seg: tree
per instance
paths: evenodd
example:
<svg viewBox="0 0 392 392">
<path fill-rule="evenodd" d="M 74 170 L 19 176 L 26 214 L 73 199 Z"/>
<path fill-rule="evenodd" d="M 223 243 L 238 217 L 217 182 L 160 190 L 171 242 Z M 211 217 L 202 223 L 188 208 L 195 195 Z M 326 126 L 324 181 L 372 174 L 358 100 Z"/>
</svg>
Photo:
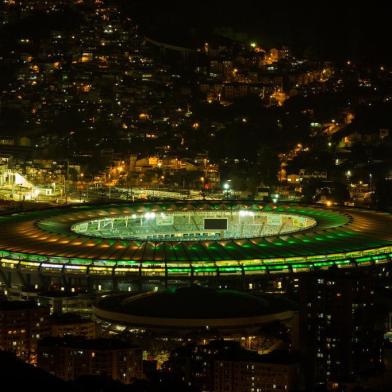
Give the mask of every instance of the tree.
<svg viewBox="0 0 392 392">
<path fill-rule="evenodd" d="M 375 203 L 377 208 L 382 210 L 386 210 L 392 208 L 392 181 L 386 181 L 385 178 L 381 178 L 375 182 Z"/>
</svg>

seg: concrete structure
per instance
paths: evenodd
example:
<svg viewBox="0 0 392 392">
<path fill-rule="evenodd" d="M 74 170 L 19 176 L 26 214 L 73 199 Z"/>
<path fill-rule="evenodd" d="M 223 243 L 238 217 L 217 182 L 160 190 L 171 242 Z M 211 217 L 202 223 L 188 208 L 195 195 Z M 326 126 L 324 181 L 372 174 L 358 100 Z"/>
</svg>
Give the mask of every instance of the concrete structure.
<svg viewBox="0 0 392 392">
<path fill-rule="evenodd" d="M 75 336 L 82 337 L 88 339 L 93 339 L 97 337 L 96 324 L 94 321 L 87 319 L 82 318 L 79 314 L 65 313 L 67 314 L 57 315 L 59 314 L 53 315 L 50 319 L 50 335 L 53 337 L 58 337 Z"/>
<path fill-rule="evenodd" d="M 49 327 L 48 323 L 49 309 L 44 307 L 38 307 L 34 302 L 18 301 L 2 301 L 0 304 L 0 350 L 14 352 L 16 356 L 25 361 L 34 364 L 36 363 L 37 347 L 38 340 L 49 335 Z"/>
<path fill-rule="evenodd" d="M 342 271 L 336 269 L 322 272 L 315 276 L 310 275 L 302 276 L 298 281 L 300 302 L 300 348 L 303 353 L 303 368 L 308 388 L 322 384 L 335 384 L 334 389 L 339 390 L 346 383 L 354 383 L 361 374 L 380 371 L 383 367 L 382 361 L 383 331 L 377 326 L 383 318 L 383 311 L 376 304 L 376 279 L 365 271 L 352 270 Z"/>
<path fill-rule="evenodd" d="M 297 390 L 299 379 L 299 361 L 293 361 L 288 353 L 274 352 L 270 355 L 258 356 L 253 353 L 245 353 L 225 359 L 216 360 L 214 365 L 214 392 L 246 392 L 250 391 L 261 392 L 288 392 Z"/>
<path fill-rule="evenodd" d="M 65 380 L 72 380 L 85 375 L 93 375 L 108 376 L 123 383 L 130 383 L 133 379 L 142 377 L 142 350 L 118 340 L 108 339 L 97 339 L 83 340 L 76 338 L 48 338 L 40 341 L 38 349 L 38 366 L 50 373 Z"/>
<path fill-rule="evenodd" d="M 274 280 L 279 275 L 294 275 L 335 266 L 342 268 L 373 266 L 389 263 L 392 252 L 392 235 L 389 229 L 392 219 L 390 214 L 347 208 L 327 208 L 294 204 L 267 204 L 260 202 L 210 201 L 142 203 L 78 206 L 4 216 L 0 219 L 0 276 L 7 287 L 54 286 L 70 292 L 81 287 L 92 291 L 113 290 L 139 290 L 145 283 L 147 288 L 181 282 L 187 284 L 200 281 L 224 284 L 235 282 L 242 287 L 250 287 L 262 279 Z M 204 227 L 206 219 L 227 221 L 227 226 L 218 228 Z"/>
<path fill-rule="evenodd" d="M 95 316 L 102 324 L 106 328 L 115 332 L 123 329 L 146 331 L 156 336 L 179 338 L 188 337 L 209 339 L 214 336 L 236 339 L 258 335 L 262 326 L 275 323 L 281 323 L 287 326 L 292 334 L 292 341 L 296 344 L 298 329 L 297 323 L 298 319 L 295 305 L 286 299 L 268 295 L 254 294 L 230 290 L 206 288 L 195 286 L 187 288 L 170 289 L 156 292 L 143 293 L 138 295 L 126 294 L 111 296 L 106 296 L 98 302 L 94 309 Z"/>
<path fill-rule="evenodd" d="M 260 355 L 253 351 L 247 350 L 242 347 L 236 342 L 224 340 L 216 340 L 204 345 L 189 344 L 179 348 L 171 353 L 169 361 L 164 365 L 169 368 L 188 385 L 199 391 L 212 392 L 244 392 L 255 391 L 282 392 L 298 390 L 299 384 L 299 362 L 297 353 L 286 350 L 276 350 L 268 354 Z"/>
</svg>

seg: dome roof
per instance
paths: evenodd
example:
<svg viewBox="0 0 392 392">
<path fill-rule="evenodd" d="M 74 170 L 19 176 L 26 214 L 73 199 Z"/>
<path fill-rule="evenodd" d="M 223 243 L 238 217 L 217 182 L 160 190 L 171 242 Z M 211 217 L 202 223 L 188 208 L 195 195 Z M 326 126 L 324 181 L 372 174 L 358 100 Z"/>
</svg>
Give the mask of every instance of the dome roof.
<svg viewBox="0 0 392 392">
<path fill-rule="evenodd" d="M 224 289 L 215 289 L 193 286 L 194 287 L 178 288 L 169 289 L 152 293 L 146 293 L 135 295 L 124 295 L 107 297 L 100 301 L 97 307 L 106 310 L 113 312 L 136 316 L 170 319 L 224 319 L 250 317 L 273 314 L 295 309 L 293 303 L 285 299 L 269 295 L 254 294 Z"/>
</svg>

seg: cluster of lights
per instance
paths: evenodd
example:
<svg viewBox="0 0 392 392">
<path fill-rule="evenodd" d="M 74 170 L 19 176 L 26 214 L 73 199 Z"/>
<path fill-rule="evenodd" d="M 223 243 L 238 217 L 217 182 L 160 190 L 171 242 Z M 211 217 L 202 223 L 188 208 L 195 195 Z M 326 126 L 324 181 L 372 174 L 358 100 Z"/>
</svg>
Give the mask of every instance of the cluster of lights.
<svg viewBox="0 0 392 392">
<path fill-rule="evenodd" d="M 161 261 L 145 260 L 96 260 L 84 258 L 73 258 L 70 264 L 67 257 L 52 257 L 35 254 L 8 251 L 4 250 L 0 251 L 0 263 L 2 268 L 29 270 L 33 268 L 38 268 L 49 272 L 61 269 L 66 272 L 95 275 L 108 275 L 113 273 L 118 275 L 142 273 L 146 275 L 163 276 L 167 274 L 173 276 L 191 274 L 200 275 L 214 273 L 240 274 L 266 273 L 270 271 L 285 273 L 305 271 L 315 268 L 326 268 L 336 265 L 340 267 L 359 265 L 378 264 L 390 262 L 392 257 L 392 247 L 389 241 L 387 246 L 379 247 L 386 242 L 382 241 L 379 245 L 370 243 L 369 248 L 365 248 L 366 244 L 362 244 L 363 250 L 342 250 L 342 253 L 329 253 L 333 248 L 324 250 L 318 254 L 314 255 L 312 250 L 300 257 L 287 257 L 271 258 L 262 255 L 259 259 L 239 260 L 235 257 L 231 260 L 220 260 L 219 255 L 212 260 L 196 261 L 192 259 L 185 259 L 167 264 Z M 332 212 L 321 211 L 311 209 L 308 214 L 324 217 L 328 217 L 339 226 L 345 224 L 347 218 L 342 215 L 341 219 Z M 139 218 L 152 219 L 160 217 L 170 217 L 170 214 L 162 212 L 145 212 L 141 215 L 133 214 L 129 216 Z M 240 217 L 255 216 L 259 213 L 243 206 L 243 209 L 237 211 Z M 290 206 L 288 210 L 295 213 L 308 215 L 306 207 L 294 207 Z M 284 241 L 280 240 L 269 244 L 263 242 L 259 245 L 270 247 L 275 245 L 284 246 Z M 346 237 L 345 233 L 337 231 L 336 235 L 339 242 Z M 303 243 L 293 238 L 295 249 Z M 330 240 L 318 235 L 314 238 L 319 241 Z M 325 201 L 327 207 L 333 206 L 334 202 Z M 278 208 L 274 205 L 278 212 L 285 211 L 286 207 Z M 302 241 L 305 242 L 313 242 L 312 237 Z M 348 233 L 347 239 L 348 243 L 352 234 Z M 292 243 L 290 238 L 288 243 Z"/>
</svg>

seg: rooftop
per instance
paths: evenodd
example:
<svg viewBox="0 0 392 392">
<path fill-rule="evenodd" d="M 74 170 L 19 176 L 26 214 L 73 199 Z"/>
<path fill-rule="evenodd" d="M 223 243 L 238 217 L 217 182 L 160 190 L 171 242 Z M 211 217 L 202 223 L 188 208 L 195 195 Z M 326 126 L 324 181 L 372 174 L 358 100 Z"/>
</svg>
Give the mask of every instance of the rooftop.
<svg viewBox="0 0 392 392">
<path fill-rule="evenodd" d="M 146 293 L 135 295 L 124 294 L 104 298 L 97 304 L 98 308 L 115 312 L 136 316 L 142 316 L 159 318 L 178 319 L 224 319 L 250 317 L 273 314 L 291 310 L 297 310 L 295 304 L 284 298 L 271 295 L 261 294 L 254 294 L 224 289 L 215 289 L 196 286 L 190 287 L 169 289 L 152 293 Z"/>
<path fill-rule="evenodd" d="M 67 336 L 65 337 L 46 337 L 40 341 L 39 345 L 42 347 L 67 347 L 76 349 L 97 350 L 121 350 L 125 349 L 136 348 L 137 347 L 128 342 L 123 341 L 118 339 L 102 338 L 94 339 L 86 339 L 78 337 Z"/>
<path fill-rule="evenodd" d="M 179 348 L 173 352 L 171 359 L 180 359 L 184 357 L 196 356 L 203 359 L 207 356 L 214 360 L 242 362 L 262 363 L 288 365 L 291 364 L 298 363 L 299 357 L 297 353 L 286 350 L 275 350 L 270 353 L 261 355 L 254 351 L 248 350 L 242 347 L 239 342 L 235 341 L 221 340 L 214 340 L 205 345 L 188 344 Z"/>
<path fill-rule="evenodd" d="M 78 314 L 76 313 L 62 313 L 60 314 L 53 314 L 50 318 L 51 323 L 57 325 L 77 324 L 88 323 L 92 323 L 93 321 L 89 319 L 84 318 Z"/>
</svg>

